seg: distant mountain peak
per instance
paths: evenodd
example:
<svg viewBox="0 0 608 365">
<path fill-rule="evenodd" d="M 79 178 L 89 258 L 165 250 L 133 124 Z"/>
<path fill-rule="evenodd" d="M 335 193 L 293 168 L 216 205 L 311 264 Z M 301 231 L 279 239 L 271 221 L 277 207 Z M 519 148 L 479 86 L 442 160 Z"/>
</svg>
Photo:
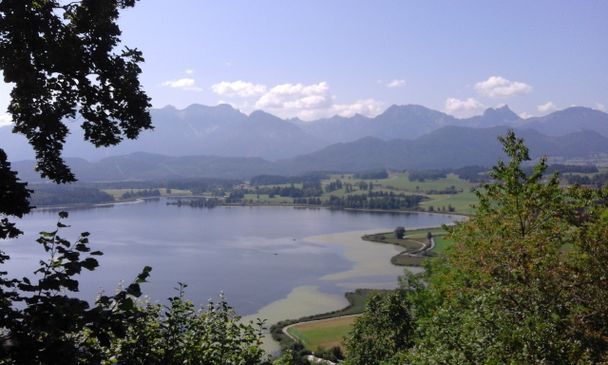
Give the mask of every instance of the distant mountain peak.
<svg viewBox="0 0 608 365">
<path fill-rule="evenodd" d="M 446 117 L 444 113 L 431 109 L 421 105 L 413 104 L 408 104 L 406 105 L 392 105 L 374 119 L 379 120 L 385 119 L 402 120 L 414 120 L 423 119 L 427 121 L 431 119 L 434 120 L 442 119 Z"/>
<path fill-rule="evenodd" d="M 249 116 L 250 119 L 260 119 L 262 118 L 275 120 L 278 119 L 282 119 L 280 118 L 267 112 L 258 109 L 258 110 L 253 111 Z"/>
<path fill-rule="evenodd" d="M 496 108 L 489 108 L 484 111 L 483 117 L 490 120 L 494 122 L 501 121 L 499 122 L 520 121 L 521 117 L 511 110 L 508 105 L 504 105 Z"/>
</svg>

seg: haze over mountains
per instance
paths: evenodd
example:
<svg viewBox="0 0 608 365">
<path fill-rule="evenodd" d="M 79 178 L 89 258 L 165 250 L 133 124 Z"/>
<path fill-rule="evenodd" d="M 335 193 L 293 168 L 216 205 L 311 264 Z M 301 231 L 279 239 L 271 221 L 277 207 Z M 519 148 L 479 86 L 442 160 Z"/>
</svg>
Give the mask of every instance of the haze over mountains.
<svg viewBox="0 0 608 365">
<path fill-rule="evenodd" d="M 70 161 L 81 180 L 130 180 L 205 176 L 228 177 L 245 177 L 261 174 L 296 174 L 311 171 L 356 171 L 380 168 L 434 168 L 492 164 L 502 153 L 495 137 L 514 127 L 531 148 L 533 153 L 570 158 L 608 153 L 608 114 L 584 107 L 573 107 L 541 117 L 522 119 L 507 107 L 487 109 L 482 115 L 461 119 L 418 105 L 391 106 L 383 113 L 373 118 L 357 115 L 350 118 L 336 116 L 311 122 L 304 122 L 297 119 L 284 120 L 262 111 L 256 111 L 247 115 L 227 105 L 210 106 L 192 105 L 182 110 L 169 107 L 151 110 L 155 131 L 144 132 L 137 141 L 124 141 L 120 146 L 104 149 L 96 149 L 84 142 L 77 121 L 73 122 L 73 133 L 68 139 L 64 156 L 79 158 Z M 32 159 L 31 151 L 23 136 L 10 134 L 10 127 L 1 127 L 0 132 L 0 147 L 6 151 L 12 161 Z M 30 161 L 17 164 L 22 172 L 32 178 Z"/>
</svg>

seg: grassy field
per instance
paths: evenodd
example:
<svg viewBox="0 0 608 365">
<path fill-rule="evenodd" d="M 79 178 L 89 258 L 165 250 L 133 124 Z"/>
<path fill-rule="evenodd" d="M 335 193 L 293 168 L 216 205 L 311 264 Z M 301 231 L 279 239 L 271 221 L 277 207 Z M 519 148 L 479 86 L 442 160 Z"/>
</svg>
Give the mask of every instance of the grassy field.
<svg viewBox="0 0 608 365">
<path fill-rule="evenodd" d="M 326 186 L 331 182 L 340 179 L 344 184 L 352 184 L 354 190 L 349 194 L 360 194 L 368 192 L 358 190 L 358 183 L 362 181 L 369 183 L 373 183 L 375 191 L 380 191 L 409 194 L 417 194 L 426 196 L 427 200 L 423 201 L 419 206 L 427 212 L 432 205 L 434 212 L 448 212 L 450 206 L 454 208 L 453 213 L 468 214 L 473 212 L 471 205 L 477 203 L 477 198 L 471 190 L 476 185 L 460 178 L 454 174 L 448 174 L 447 177 L 435 180 L 417 181 L 410 181 L 408 173 L 403 173 L 392 173 L 387 179 L 366 180 L 356 179 L 351 174 L 339 175 L 333 175 L 322 182 L 322 186 Z M 327 200 L 332 195 L 339 197 L 343 197 L 348 194 L 344 188 L 332 192 L 323 194 L 322 199 Z M 460 192 L 456 194 L 437 194 L 433 192 L 442 191 L 452 187 Z"/>
<path fill-rule="evenodd" d="M 452 246 L 454 243 L 454 241 L 446 238 L 445 235 L 439 235 L 434 237 L 436 245 L 432 252 L 437 253 L 444 253 L 447 248 Z"/>
<path fill-rule="evenodd" d="M 454 174 L 448 174 L 446 178 L 422 181 L 410 181 L 408 172 L 401 173 L 392 173 L 387 179 L 362 179 L 354 178 L 352 174 L 331 175 L 326 179 L 320 181 L 324 191 L 330 183 L 340 180 L 343 184 L 344 188 L 328 192 L 324 192 L 320 198 L 324 202 L 328 201 L 331 196 L 342 197 L 349 195 L 367 194 L 367 189 L 359 190 L 359 183 L 373 184 L 373 191 L 379 191 L 396 193 L 424 195 L 427 199 L 420 204 L 420 210 L 429 211 L 431 207 L 434 212 L 449 213 L 452 207 L 451 213 L 469 214 L 473 212 L 471 205 L 476 203 L 477 199 L 472 190 L 476 185 L 460 178 Z M 293 204 L 293 198 L 276 196 L 271 198 L 266 194 L 246 194 L 245 199 L 255 204 L 282 205 Z M 438 193 L 447 189 L 454 189 L 459 192 L 455 194 Z M 280 186 L 291 186 L 291 183 L 281 185 L 264 185 L 260 188 L 268 188 Z M 346 191 L 346 184 L 351 184 L 351 192 Z M 303 184 L 293 184 L 299 188 Z"/>
<path fill-rule="evenodd" d="M 456 194 L 446 194 L 426 195 L 430 198 L 419 205 L 427 211 L 432 205 L 435 211 L 437 211 L 443 207 L 447 207 L 451 205 L 458 213 L 470 214 L 474 212 L 472 205 L 477 204 L 477 198 L 474 193 L 468 191 Z"/>
<path fill-rule="evenodd" d="M 293 341 L 292 339 L 283 333 L 283 328 L 296 323 L 317 320 L 338 318 L 340 317 L 359 314 L 363 312 L 366 303 L 369 297 L 377 293 L 384 292 L 384 290 L 366 289 L 358 289 L 353 292 L 347 292 L 345 295 L 349 303 L 347 307 L 337 311 L 326 313 L 295 319 L 285 320 L 271 326 L 270 331 L 272 337 L 275 341 L 279 342 L 282 348 L 288 347 Z M 338 333 L 336 338 L 333 340 L 341 340 L 342 337 Z"/>
<path fill-rule="evenodd" d="M 308 349 L 312 351 L 323 349 L 329 349 L 333 347 L 338 346 L 344 350 L 343 342 L 345 337 L 351 329 L 357 317 L 353 316 L 342 317 L 323 320 L 310 323 L 302 323 L 294 325 L 287 330 L 289 334 L 295 337 Z"/>
<path fill-rule="evenodd" d="M 403 173 L 394 173 L 387 179 L 377 180 L 383 187 L 410 192 L 422 192 L 430 190 L 444 190 L 451 186 L 453 186 L 464 191 L 468 191 L 473 185 L 466 181 L 461 179 L 456 175 L 452 174 L 448 174 L 447 177 L 435 180 L 417 181 L 412 181 L 410 180 L 407 172 Z"/>
</svg>

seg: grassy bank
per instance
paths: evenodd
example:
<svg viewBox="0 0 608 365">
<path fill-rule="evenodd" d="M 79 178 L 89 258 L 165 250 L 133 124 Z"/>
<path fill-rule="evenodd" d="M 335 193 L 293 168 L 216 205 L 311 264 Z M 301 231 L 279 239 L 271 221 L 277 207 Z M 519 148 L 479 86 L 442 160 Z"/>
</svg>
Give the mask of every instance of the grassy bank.
<svg viewBox="0 0 608 365">
<path fill-rule="evenodd" d="M 372 294 L 385 291 L 384 290 L 366 289 L 358 289 L 353 292 L 346 293 L 345 296 L 349 303 L 348 306 L 340 310 L 316 315 L 308 316 L 297 319 L 290 319 L 281 321 L 271 326 L 270 331 L 273 339 L 279 343 L 282 349 L 288 348 L 295 342 L 282 331 L 287 326 L 297 323 L 324 319 L 328 319 L 351 315 L 359 314 L 363 312 L 367 300 Z M 324 341 L 328 340 L 326 337 Z"/>
<path fill-rule="evenodd" d="M 363 240 L 380 243 L 397 245 L 404 248 L 404 250 L 391 258 L 391 263 L 398 266 L 421 266 L 423 261 L 427 258 L 435 254 L 444 252 L 447 248 L 451 246 L 454 242 L 446 237 L 447 231 L 441 227 L 435 227 L 437 228 L 419 229 L 407 231 L 403 239 L 397 239 L 393 231 L 367 235 L 362 236 Z M 435 247 L 431 250 L 422 250 L 430 245 L 427 238 L 429 231 L 435 242 Z"/>
</svg>

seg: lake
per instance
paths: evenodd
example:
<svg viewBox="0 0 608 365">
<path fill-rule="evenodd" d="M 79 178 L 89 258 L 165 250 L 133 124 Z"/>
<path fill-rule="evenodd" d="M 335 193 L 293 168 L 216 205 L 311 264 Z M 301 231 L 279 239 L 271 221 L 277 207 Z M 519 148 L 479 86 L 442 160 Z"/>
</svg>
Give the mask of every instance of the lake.
<svg viewBox="0 0 608 365">
<path fill-rule="evenodd" d="M 150 281 L 143 286 L 143 291 L 153 301 L 163 301 L 174 294 L 178 282 L 188 283 L 187 297 L 199 305 L 223 292 L 239 314 L 266 315 L 270 320 L 316 312 L 322 309 L 337 308 L 346 305 L 342 293 L 360 287 L 393 288 L 403 268 L 393 267 L 388 260 L 399 251 L 393 246 L 360 241 L 361 233 L 380 231 L 398 226 L 425 227 L 449 223 L 462 217 L 421 213 L 378 213 L 284 207 L 216 207 L 211 209 L 172 206 L 161 200 L 69 211 L 71 216 L 64 222 L 71 226 L 61 234 L 71 241 L 76 240 L 80 231 L 90 231 L 91 249 L 105 252 L 99 259 L 101 265 L 95 272 L 84 272 L 80 278 L 80 290 L 83 297 L 92 300 L 99 291 L 113 292 L 122 280 L 128 284 L 146 264 L 153 267 Z M 57 220 L 57 211 L 36 211 L 18 222 L 25 235 L 18 239 L 0 242 L 0 248 L 12 257 L 7 267 L 12 276 L 31 276 L 39 260 L 45 256 L 41 246 L 34 242 L 40 230 L 52 230 Z"/>
</svg>

